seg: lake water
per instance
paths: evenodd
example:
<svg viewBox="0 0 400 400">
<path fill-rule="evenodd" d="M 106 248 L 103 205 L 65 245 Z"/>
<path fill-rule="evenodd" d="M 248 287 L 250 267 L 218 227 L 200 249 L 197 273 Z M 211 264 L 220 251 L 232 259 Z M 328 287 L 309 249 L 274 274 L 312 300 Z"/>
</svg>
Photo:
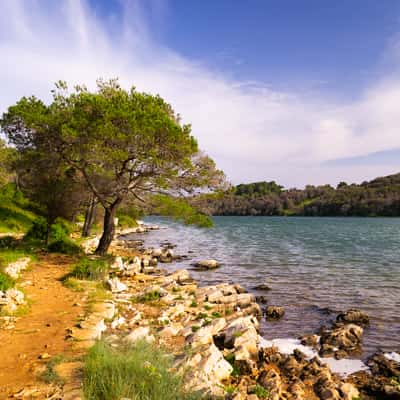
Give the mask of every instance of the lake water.
<svg viewBox="0 0 400 400">
<path fill-rule="evenodd" d="M 266 339 L 297 337 L 304 334 L 316 332 L 322 324 L 329 325 L 338 312 L 351 308 L 360 308 L 371 316 L 371 325 L 364 333 L 364 356 L 378 350 L 400 350 L 400 218 L 356 218 L 214 217 L 215 226 L 210 229 L 200 229 L 181 225 L 160 218 L 148 218 L 148 222 L 159 224 L 165 229 L 135 236 L 144 239 L 146 246 L 159 247 L 162 242 L 169 241 L 177 245 L 176 253 L 189 255 L 190 259 L 172 265 L 164 264 L 168 269 L 187 268 L 196 260 L 212 258 L 224 263 L 217 271 L 191 271 L 193 277 L 203 285 L 224 282 L 237 282 L 253 293 L 267 295 L 268 304 L 285 306 L 287 312 L 282 320 L 275 322 L 263 322 L 262 334 Z M 255 285 L 265 282 L 272 288 L 267 292 L 253 291 Z"/>
</svg>

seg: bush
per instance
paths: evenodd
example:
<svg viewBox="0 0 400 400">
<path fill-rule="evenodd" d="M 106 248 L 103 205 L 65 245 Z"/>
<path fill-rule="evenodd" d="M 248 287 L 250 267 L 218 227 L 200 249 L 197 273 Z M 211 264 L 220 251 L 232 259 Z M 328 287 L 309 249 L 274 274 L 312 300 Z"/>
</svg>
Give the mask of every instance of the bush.
<svg viewBox="0 0 400 400">
<path fill-rule="evenodd" d="M 118 226 L 122 228 L 129 228 L 138 226 L 138 225 L 135 219 L 128 215 L 124 214 L 120 214 L 119 216 L 118 214 Z"/>
<path fill-rule="evenodd" d="M 8 274 L 5 273 L 0 271 L 0 291 L 5 291 L 15 286 L 15 280 L 11 278 Z"/>
<path fill-rule="evenodd" d="M 43 241 L 46 240 L 47 236 L 47 224 L 46 220 L 42 217 L 37 217 L 33 222 L 31 227 L 25 235 L 23 240 L 39 240 Z"/>
<path fill-rule="evenodd" d="M 67 221 L 66 221 L 61 218 L 57 218 L 54 224 L 51 225 L 50 231 L 50 235 L 49 240 L 52 241 L 58 241 L 63 240 L 67 238 L 69 238 L 69 234 L 72 232 L 72 228 L 71 224 Z"/>
<path fill-rule="evenodd" d="M 186 393 L 183 388 L 181 377 L 171 373 L 172 359 L 164 354 L 161 350 L 143 341 L 138 342 L 133 346 L 122 346 L 115 348 L 101 341 L 91 348 L 85 362 L 83 388 L 85 398 L 89 400 L 112 400 L 124 398 L 131 398 L 137 400 L 186 400 L 197 399 L 201 397 L 194 394 Z"/>
<path fill-rule="evenodd" d="M 82 257 L 74 266 L 70 276 L 83 280 L 83 279 L 94 280 L 100 280 L 104 279 L 107 275 L 109 271 L 109 264 L 106 260 L 102 259 L 91 259 L 86 257 Z"/>
<path fill-rule="evenodd" d="M 50 252 L 66 254 L 71 255 L 76 255 L 81 253 L 82 251 L 81 247 L 73 241 L 67 237 L 60 240 L 55 241 L 51 242 L 48 246 L 48 251 Z"/>
</svg>

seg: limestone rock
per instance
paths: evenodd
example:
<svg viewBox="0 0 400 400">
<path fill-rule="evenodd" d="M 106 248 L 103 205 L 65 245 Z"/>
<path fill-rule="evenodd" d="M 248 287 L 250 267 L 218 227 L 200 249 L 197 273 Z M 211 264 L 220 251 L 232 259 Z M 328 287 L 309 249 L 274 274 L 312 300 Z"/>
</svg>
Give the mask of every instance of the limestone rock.
<svg viewBox="0 0 400 400">
<path fill-rule="evenodd" d="M 201 391 L 215 395 L 223 395 L 224 393 L 221 387 L 221 381 L 229 378 L 233 368 L 224 358 L 222 354 L 214 344 L 205 346 L 204 350 L 197 352 L 183 363 L 182 368 L 183 371 L 188 371 L 188 373 L 185 377 L 185 383 L 188 388 L 195 391 Z"/>
<path fill-rule="evenodd" d="M 125 341 L 130 344 L 133 344 L 139 340 L 144 340 L 150 343 L 154 342 L 155 340 L 154 336 L 150 334 L 150 328 L 148 327 L 138 327 L 132 331 L 126 336 L 124 337 L 124 341 Z"/>
<path fill-rule="evenodd" d="M 113 278 L 106 280 L 106 284 L 109 289 L 114 293 L 118 293 L 126 291 L 128 289 L 126 284 L 125 284 L 115 277 L 116 278 Z"/>
<path fill-rule="evenodd" d="M 267 320 L 274 320 L 282 318 L 285 312 L 285 311 L 283 307 L 275 306 L 270 305 L 272 306 L 267 306 L 265 310 L 265 315 Z"/>
<path fill-rule="evenodd" d="M 202 260 L 195 263 L 195 267 L 206 270 L 214 269 L 218 268 L 220 264 L 216 260 L 212 259 L 207 259 L 209 260 Z"/>
<path fill-rule="evenodd" d="M 341 313 L 337 316 L 337 322 L 349 323 L 358 325 L 362 326 L 366 326 L 369 325 L 369 316 L 365 313 L 359 310 L 353 309 L 348 310 L 348 311 Z"/>
<path fill-rule="evenodd" d="M 334 352 L 337 358 L 342 358 L 348 354 L 360 349 L 363 332 L 363 328 L 354 324 L 346 324 L 348 325 L 334 327 L 332 330 L 327 330 L 322 333 L 320 341 L 321 345 L 320 356 L 332 356 L 332 352 Z"/>
</svg>

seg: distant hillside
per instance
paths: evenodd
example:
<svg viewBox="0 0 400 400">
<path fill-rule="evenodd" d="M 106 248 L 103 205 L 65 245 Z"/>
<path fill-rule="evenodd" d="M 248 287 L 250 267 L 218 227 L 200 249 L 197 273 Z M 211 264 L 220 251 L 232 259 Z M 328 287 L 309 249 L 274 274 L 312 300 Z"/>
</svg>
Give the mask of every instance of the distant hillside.
<svg viewBox="0 0 400 400">
<path fill-rule="evenodd" d="M 223 193 L 201 195 L 193 198 L 192 203 L 202 211 L 210 215 L 254 215 L 271 216 L 275 215 L 322 216 L 400 216 L 400 173 L 377 178 L 369 182 L 364 182 L 360 184 L 349 184 L 342 182 L 335 188 L 329 185 L 317 186 L 308 185 L 305 189 L 285 189 L 273 181 L 269 182 L 260 182 L 238 185 Z"/>
</svg>

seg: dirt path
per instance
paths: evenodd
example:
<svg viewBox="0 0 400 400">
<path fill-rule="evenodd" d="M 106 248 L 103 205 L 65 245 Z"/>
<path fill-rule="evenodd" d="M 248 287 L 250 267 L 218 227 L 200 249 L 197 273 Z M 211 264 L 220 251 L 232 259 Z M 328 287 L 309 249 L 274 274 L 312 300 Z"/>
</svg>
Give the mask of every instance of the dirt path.
<svg viewBox="0 0 400 400">
<path fill-rule="evenodd" d="M 70 269 L 70 258 L 57 255 L 47 255 L 40 258 L 39 262 L 31 264 L 30 269 L 24 273 L 21 281 L 27 283 L 24 290 L 31 303 L 30 311 L 19 318 L 15 324 L 15 328 L 8 330 L 0 330 L 0 399 L 9 399 L 14 394 L 24 389 L 33 387 L 41 390 L 31 397 L 45 399 L 46 386 L 37 376 L 45 369 L 47 360 L 40 360 L 40 356 L 46 353 L 53 357 L 57 355 L 76 356 L 76 352 L 72 348 L 72 342 L 66 340 L 66 330 L 75 325 L 83 312 L 84 300 L 84 292 L 74 292 L 63 286 L 60 280 Z"/>
</svg>

